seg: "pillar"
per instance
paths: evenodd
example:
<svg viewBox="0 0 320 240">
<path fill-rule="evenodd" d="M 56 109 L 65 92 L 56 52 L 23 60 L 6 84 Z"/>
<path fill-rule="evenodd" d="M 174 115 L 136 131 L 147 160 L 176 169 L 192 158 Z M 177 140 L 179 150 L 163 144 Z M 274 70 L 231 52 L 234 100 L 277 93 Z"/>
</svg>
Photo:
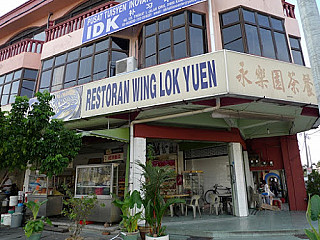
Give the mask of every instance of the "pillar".
<svg viewBox="0 0 320 240">
<path fill-rule="evenodd" d="M 146 164 L 146 138 L 134 137 L 130 149 L 131 153 L 130 156 L 132 156 L 130 160 L 130 179 L 129 177 L 130 188 L 129 186 L 130 191 L 136 190 L 140 190 L 143 180 L 144 180 L 142 176 L 142 169 L 138 164 L 139 162 L 143 164 Z"/>
<path fill-rule="evenodd" d="M 230 143 L 229 146 L 229 156 L 231 176 L 233 196 L 234 215 L 240 217 L 247 216 L 249 215 L 247 199 L 246 183 L 245 178 L 245 173 L 243 160 L 242 147 L 240 143 Z"/>
<path fill-rule="evenodd" d="M 282 154 L 288 191 L 289 205 L 291 211 L 305 211 L 307 208 L 307 202 L 306 200 L 307 196 L 304 182 L 303 173 L 300 156 L 298 144 L 297 140 L 296 135 L 291 136 L 284 136 L 280 138 Z"/>
</svg>

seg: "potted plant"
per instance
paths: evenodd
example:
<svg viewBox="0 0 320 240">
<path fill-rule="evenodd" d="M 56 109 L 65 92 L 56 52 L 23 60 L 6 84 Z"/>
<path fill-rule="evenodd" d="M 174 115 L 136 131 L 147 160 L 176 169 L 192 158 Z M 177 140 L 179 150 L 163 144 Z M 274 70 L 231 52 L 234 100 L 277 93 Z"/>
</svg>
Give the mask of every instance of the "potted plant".
<svg viewBox="0 0 320 240">
<path fill-rule="evenodd" d="M 125 240 L 134 240 L 138 239 L 138 222 L 141 218 L 141 216 L 142 212 L 136 210 L 141 208 L 142 204 L 142 200 L 140 194 L 137 190 L 135 190 L 131 193 L 129 192 L 125 194 L 124 199 L 122 200 L 118 199 L 120 198 L 115 197 L 113 204 L 121 209 L 122 213 L 122 220 L 119 225 L 123 228 L 124 232 L 122 232 L 122 238 Z"/>
<path fill-rule="evenodd" d="M 168 166 L 163 167 L 153 166 L 151 161 L 147 161 L 146 165 L 139 163 L 139 166 L 143 169 L 142 173 L 145 179 L 142 185 L 143 195 L 144 193 L 145 211 L 145 219 L 147 223 L 151 226 L 151 233 L 146 235 L 146 240 L 164 240 L 169 239 L 169 235 L 166 235 L 165 231 L 165 227 L 162 226 L 162 220 L 164 215 L 171 204 L 179 203 L 183 203 L 185 201 L 181 199 L 168 199 L 165 202 L 160 190 L 165 189 L 165 183 L 175 178 L 176 172 Z"/>
<path fill-rule="evenodd" d="M 24 228 L 25 234 L 28 240 L 39 240 L 41 237 L 42 232 L 44 228 L 45 223 L 52 225 L 51 221 L 47 218 L 43 216 L 41 218 L 37 218 L 39 210 L 41 206 L 41 205 L 45 204 L 47 200 L 41 202 L 35 201 L 28 201 L 26 204 L 27 208 L 31 209 L 32 215 L 32 219 L 28 220 Z"/>
</svg>

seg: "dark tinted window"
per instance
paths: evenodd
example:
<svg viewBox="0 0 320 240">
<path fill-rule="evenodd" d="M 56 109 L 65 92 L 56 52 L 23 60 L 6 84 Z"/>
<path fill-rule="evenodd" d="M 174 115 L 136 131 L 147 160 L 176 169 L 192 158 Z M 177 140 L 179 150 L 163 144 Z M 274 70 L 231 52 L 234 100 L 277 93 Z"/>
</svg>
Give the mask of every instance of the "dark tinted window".
<svg viewBox="0 0 320 240">
<path fill-rule="evenodd" d="M 260 26 L 269 27 L 270 27 L 269 20 L 268 16 L 260 14 L 258 14 L 258 23 Z"/>
<path fill-rule="evenodd" d="M 281 60 L 290 62 L 291 60 L 283 22 L 283 20 L 272 17 L 265 14 L 259 13 L 252 10 L 245 9 L 241 7 L 242 8 L 221 14 L 221 26 L 223 45 L 225 49 L 243 52 Z M 236 11 L 240 11 L 239 21 L 235 21 L 236 18 L 229 20 L 234 15 Z"/>
<path fill-rule="evenodd" d="M 303 55 L 301 46 L 300 41 L 300 39 L 295 37 L 289 37 L 290 44 L 293 60 L 294 63 L 297 64 L 301 65 L 305 65 Z"/>
<path fill-rule="evenodd" d="M 239 16 L 238 9 L 222 14 L 222 25 L 228 25 L 239 21 Z"/>
<path fill-rule="evenodd" d="M 244 21 L 254 23 L 256 23 L 255 17 L 255 13 L 254 12 L 243 9 L 243 15 Z"/>
<path fill-rule="evenodd" d="M 51 92 L 85 83 L 115 75 L 115 62 L 124 58 L 128 57 L 129 47 L 129 40 L 117 38 L 110 37 L 82 47 L 44 61 L 40 81 L 40 87 L 39 91 L 48 90 Z M 49 68 L 44 69 L 46 62 L 54 62 L 55 64 Z"/>
<path fill-rule="evenodd" d="M 0 77 L 0 93 L 1 105 L 12 104 L 15 100 L 16 96 L 20 95 L 21 96 L 28 96 L 30 99 L 33 95 L 33 89 L 36 77 L 37 77 L 37 70 L 27 69 L 20 69 L 15 71 L 14 71 L 1 76 Z M 33 83 L 30 90 L 28 95 L 24 95 L 22 82 L 26 80 L 23 78 L 28 78 L 29 81 Z"/>
<path fill-rule="evenodd" d="M 148 67 L 154 65 L 159 64 L 186 57 L 193 56 L 205 53 L 207 51 L 205 29 L 205 24 L 204 15 L 188 11 L 185 11 L 178 14 L 161 19 L 145 26 L 139 37 L 139 56 L 141 56 L 139 63 L 141 67 Z"/>
<path fill-rule="evenodd" d="M 285 34 L 275 32 L 274 34 L 276 45 L 278 55 L 278 59 L 280 60 L 289 62 L 290 61 L 288 49 L 287 42 Z"/>
<path fill-rule="evenodd" d="M 257 27 L 255 26 L 249 25 L 245 25 L 246 34 L 248 47 L 248 52 L 252 54 L 259 55 L 261 55 L 260 43 L 259 41 Z"/>
</svg>

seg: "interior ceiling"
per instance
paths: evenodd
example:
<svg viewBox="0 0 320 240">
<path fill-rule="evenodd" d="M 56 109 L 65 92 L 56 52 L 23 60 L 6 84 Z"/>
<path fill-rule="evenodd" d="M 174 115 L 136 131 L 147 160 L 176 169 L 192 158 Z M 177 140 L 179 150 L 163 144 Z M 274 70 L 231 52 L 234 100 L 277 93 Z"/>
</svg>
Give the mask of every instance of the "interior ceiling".
<svg viewBox="0 0 320 240">
<path fill-rule="evenodd" d="M 211 111 L 202 113 L 192 114 L 192 112 L 209 108 L 209 106 L 182 103 L 178 104 L 159 107 L 159 106 L 141 110 L 135 120 L 141 121 L 145 124 L 173 126 L 192 128 L 217 129 L 228 130 L 231 128 L 238 128 L 245 139 L 286 135 L 295 134 L 311 128 L 318 119 L 315 117 L 301 115 L 302 108 L 298 106 L 270 103 L 259 101 L 253 101 L 253 102 L 228 106 L 221 107 Z M 116 119 L 111 116 L 100 116 L 84 120 L 77 120 L 68 122 L 67 126 L 71 128 L 88 129 L 102 129 L 122 127 L 128 127 L 130 123 L 129 120 Z M 169 115 L 179 114 L 188 112 L 191 114 L 177 117 Z M 159 117 L 163 118 L 165 116 L 169 116 L 164 119 L 156 120 L 155 118 Z"/>
</svg>

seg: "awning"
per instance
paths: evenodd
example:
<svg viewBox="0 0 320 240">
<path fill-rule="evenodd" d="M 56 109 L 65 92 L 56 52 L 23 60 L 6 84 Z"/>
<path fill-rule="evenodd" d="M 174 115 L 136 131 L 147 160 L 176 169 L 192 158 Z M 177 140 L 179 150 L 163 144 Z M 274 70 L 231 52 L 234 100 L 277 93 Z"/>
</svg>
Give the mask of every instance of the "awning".
<svg viewBox="0 0 320 240">
<path fill-rule="evenodd" d="M 119 128 L 115 129 L 111 129 L 95 130 L 90 131 L 76 130 L 81 133 L 82 137 L 87 136 L 91 136 L 105 138 L 112 140 L 128 143 L 129 141 L 129 128 Z"/>
</svg>

